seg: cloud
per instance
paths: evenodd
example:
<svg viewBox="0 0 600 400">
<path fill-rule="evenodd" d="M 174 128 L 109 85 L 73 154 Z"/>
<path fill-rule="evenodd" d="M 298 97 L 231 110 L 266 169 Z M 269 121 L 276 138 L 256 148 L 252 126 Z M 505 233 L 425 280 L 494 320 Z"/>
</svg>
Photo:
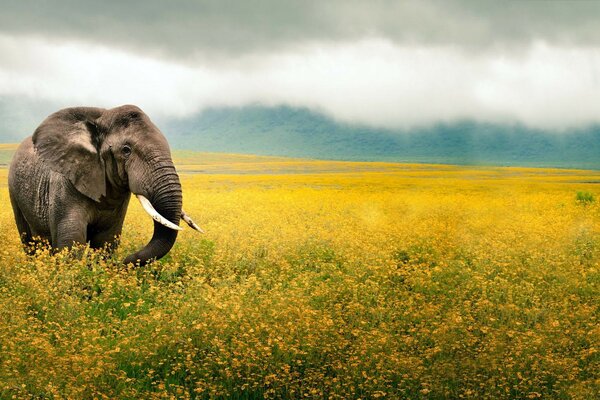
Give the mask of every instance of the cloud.
<svg viewBox="0 0 600 400">
<path fill-rule="evenodd" d="M 62 40 L 82 40 L 151 56 L 207 62 L 223 62 L 244 54 L 283 52 L 313 42 L 335 42 L 342 43 L 382 37 L 398 46 L 453 46 L 472 51 L 486 51 L 490 49 L 527 49 L 533 42 L 544 42 L 557 46 L 600 46 L 600 32 L 596 25 L 600 14 L 600 3 L 592 1 L 488 1 L 431 0 L 409 1 L 381 0 L 364 1 L 356 0 L 260 0 L 256 1 L 214 0 L 138 0 L 106 3 L 94 0 L 60 0 L 54 1 L 8 0 L 3 3 L 0 19 L 0 32 L 13 36 L 27 35 Z"/>
<path fill-rule="evenodd" d="M 193 63 L 162 59 L 79 41 L 49 41 L 30 37 L 0 36 L 0 95 L 46 100 L 63 105 L 92 105 L 110 107 L 126 103 L 138 104 L 153 117 L 186 116 L 212 106 L 239 106 L 258 103 L 268 105 L 285 104 L 319 109 L 340 120 L 386 127 L 406 127 L 460 119 L 523 123 L 536 127 L 560 129 L 600 121 L 597 105 L 600 101 L 600 50 L 596 47 L 566 47 L 537 42 L 519 52 L 503 51 L 474 53 L 450 46 L 400 45 L 384 37 L 342 42 L 312 42 L 281 52 L 266 54 L 249 54 L 224 64 L 197 61 Z"/>
</svg>

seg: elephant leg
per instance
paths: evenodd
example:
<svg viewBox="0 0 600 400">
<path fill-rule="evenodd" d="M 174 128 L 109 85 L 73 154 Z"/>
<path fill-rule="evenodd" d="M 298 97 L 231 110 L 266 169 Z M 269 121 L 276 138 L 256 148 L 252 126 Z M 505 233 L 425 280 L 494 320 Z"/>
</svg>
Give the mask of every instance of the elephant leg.
<svg viewBox="0 0 600 400">
<path fill-rule="evenodd" d="M 85 244 L 87 240 L 87 220 L 82 216 L 75 212 L 71 212 L 63 219 L 57 221 L 55 228 L 52 233 L 52 246 L 57 249 L 67 248 L 71 248 L 76 244 Z"/>
<path fill-rule="evenodd" d="M 127 209 L 128 199 L 127 199 L 116 213 L 117 214 L 103 215 L 100 219 L 96 221 L 96 224 L 88 228 L 88 239 L 90 242 L 90 247 L 96 249 L 104 249 L 110 254 L 114 252 L 120 243 L 120 238 Z"/>
<path fill-rule="evenodd" d="M 15 200 L 10 195 L 10 198 L 13 209 L 15 220 L 20 237 L 22 243 L 24 247 L 27 254 L 33 254 L 35 251 L 35 246 L 33 246 L 34 242 L 29 224 L 28 224 L 23 215 Z"/>
<path fill-rule="evenodd" d="M 94 233 L 89 236 L 90 243 L 90 247 L 96 249 L 106 249 L 111 254 L 118 246 L 120 238 L 121 229 L 110 229 L 103 231 Z"/>
</svg>

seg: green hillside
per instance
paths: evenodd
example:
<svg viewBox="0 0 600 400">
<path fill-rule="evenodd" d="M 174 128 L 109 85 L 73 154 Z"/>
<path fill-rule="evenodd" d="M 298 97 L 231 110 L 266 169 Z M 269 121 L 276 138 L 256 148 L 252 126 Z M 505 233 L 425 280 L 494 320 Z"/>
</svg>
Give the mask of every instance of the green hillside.
<svg viewBox="0 0 600 400">
<path fill-rule="evenodd" d="M 16 144 L 0 144 L 0 167 L 3 167 L 8 165 L 12 157 L 12 156 L 18 145 Z"/>
<path fill-rule="evenodd" d="M 166 135 L 173 148 L 195 151 L 249 154 L 321 159 L 442 163 L 473 165 L 506 165 L 600 169 L 600 129 L 598 125 L 562 133 L 541 131 L 516 124 L 497 124 L 462 121 L 408 130 L 392 130 L 342 123 L 317 112 L 302 108 L 250 106 L 252 107 L 208 109 L 199 114 L 179 119 L 163 119 L 151 116 Z M 30 103 L 0 97 L 0 143 L 15 143 L 30 135 L 38 124 L 50 113 L 60 107 L 37 103 Z M 6 164 L 10 154 L 0 151 L 0 164 Z"/>
<path fill-rule="evenodd" d="M 283 107 L 273 108 L 257 107 L 209 109 L 192 118 L 166 121 L 161 125 L 174 147 L 212 151 L 329 159 L 380 161 L 399 161 L 445 163 L 570 167 L 600 169 L 600 126 L 594 126 L 562 134 L 530 129 L 521 125 L 500 125 L 464 121 L 451 124 L 440 124 L 413 130 L 390 130 L 345 124 L 306 109 Z"/>
</svg>

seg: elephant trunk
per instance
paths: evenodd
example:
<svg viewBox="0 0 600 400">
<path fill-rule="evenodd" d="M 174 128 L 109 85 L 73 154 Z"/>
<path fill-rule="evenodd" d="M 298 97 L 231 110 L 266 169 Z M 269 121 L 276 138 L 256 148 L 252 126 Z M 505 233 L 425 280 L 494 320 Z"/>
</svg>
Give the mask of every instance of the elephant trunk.
<svg viewBox="0 0 600 400">
<path fill-rule="evenodd" d="M 152 183 L 147 194 L 152 207 L 162 216 L 174 224 L 178 226 L 182 212 L 182 191 L 178 176 L 175 171 L 174 165 L 170 162 L 156 170 L 151 179 Z M 149 243 L 143 248 L 137 252 L 125 258 L 124 263 L 138 263 L 144 265 L 155 259 L 159 259 L 168 253 L 174 244 L 177 237 L 178 231 L 167 227 L 155 220 L 154 223 L 154 233 Z"/>
</svg>

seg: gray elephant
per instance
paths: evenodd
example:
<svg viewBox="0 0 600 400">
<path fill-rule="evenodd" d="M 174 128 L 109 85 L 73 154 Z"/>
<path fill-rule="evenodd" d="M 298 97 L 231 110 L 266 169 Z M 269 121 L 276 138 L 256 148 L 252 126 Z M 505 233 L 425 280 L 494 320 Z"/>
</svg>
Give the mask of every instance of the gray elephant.
<svg viewBox="0 0 600 400">
<path fill-rule="evenodd" d="M 58 249 L 88 242 L 93 249 L 107 247 L 112 250 L 118 243 L 131 193 L 135 194 L 154 221 L 154 232 L 149 244 L 125 258 L 124 263 L 139 263 L 143 265 L 168 253 L 175 243 L 181 217 L 194 229 L 201 230 L 182 210 L 182 191 L 167 141 L 160 131 L 138 107 L 129 105 L 109 109 L 81 107 L 63 109 L 47 117 L 33 134 L 22 142 L 11 162 L 9 174 L 9 191 L 16 222 L 22 241 L 26 247 L 39 239 L 49 242 L 52 247 Z"/>
</svg>

